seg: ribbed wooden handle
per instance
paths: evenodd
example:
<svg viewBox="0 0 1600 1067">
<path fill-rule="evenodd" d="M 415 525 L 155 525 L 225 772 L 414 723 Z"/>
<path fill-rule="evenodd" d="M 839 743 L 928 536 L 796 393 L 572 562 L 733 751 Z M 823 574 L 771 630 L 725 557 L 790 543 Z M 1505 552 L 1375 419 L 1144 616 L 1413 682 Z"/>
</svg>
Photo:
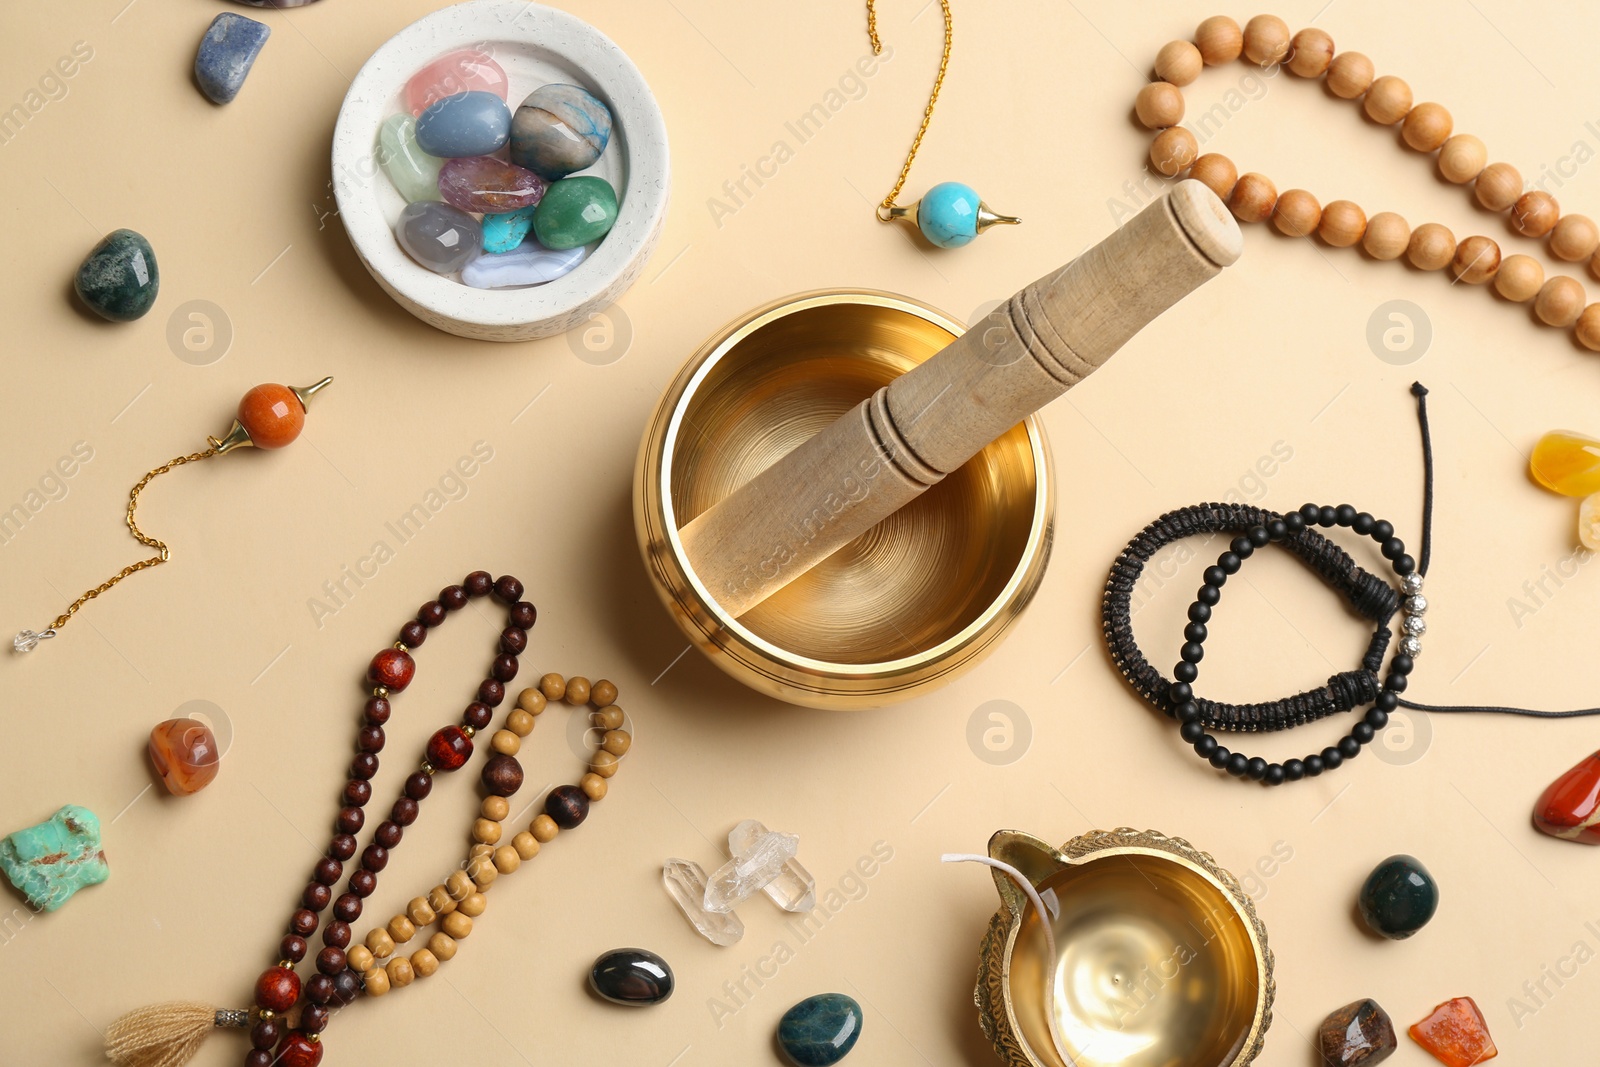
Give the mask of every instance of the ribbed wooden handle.
<svg viewBox="0 0 1600 1067">
<path fill-rule="evenodd" d="M 709 592 L 733 616 L 739 616 L 934 485 L 1011 427 L 1081 381 L 1149 322 L 1239 257 L 1243 238 L 1227 209 L 1205 185 L 1188 179 L 1075 261 L 1022 289 L 984 323 L 879 391 L 680 530 L 688 562 Z"/>
</svg>

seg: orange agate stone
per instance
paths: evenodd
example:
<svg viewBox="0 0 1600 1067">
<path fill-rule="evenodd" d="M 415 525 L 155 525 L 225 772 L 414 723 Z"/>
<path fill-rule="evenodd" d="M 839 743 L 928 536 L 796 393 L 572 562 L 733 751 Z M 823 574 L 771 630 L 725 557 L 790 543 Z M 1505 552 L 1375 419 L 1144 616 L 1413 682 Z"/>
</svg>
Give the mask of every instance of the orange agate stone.
<svg viewBox="0 0 1600 1067">
<path fill-rule="evenodd" d="M 274 449 L 286 446 L 299 436 L 304 424 L 306 411 L 299 398 L 289 387 L 277 384 L 263 384 L 250 389 L 240 401 L 237 416 L 255 446 L 264 449 Z"/>
<path fill-rule="evenodd" d="M 195 793 L 213 781 L 219 768 L 220 752 L 213 732 L 201 721 L 188 718 L 175 718 L 160 723 L 151 731 L 148 750 L 151 761 L 163 782 L 172 794 L 181 796 Z"/>
<path fill-rule="evenodd" d="M 1591 755 L 1553 782 L 1540 797 L 1534 809 L 1534 824 L 1541 832 L 1560 839 L 1600 845 L 1600 752 Z"/>
<path fill-rule="evenodd" d="M 1497 1056 L 1498 1051 L 1488 1031 L 1485 1020 L 1471 997 L 1459 997 L 1441 1004 L 1427 1017 L 1409 1028 L 1410 1037 L 1447 1067 L 1473 1067 Z"/>
</svg>

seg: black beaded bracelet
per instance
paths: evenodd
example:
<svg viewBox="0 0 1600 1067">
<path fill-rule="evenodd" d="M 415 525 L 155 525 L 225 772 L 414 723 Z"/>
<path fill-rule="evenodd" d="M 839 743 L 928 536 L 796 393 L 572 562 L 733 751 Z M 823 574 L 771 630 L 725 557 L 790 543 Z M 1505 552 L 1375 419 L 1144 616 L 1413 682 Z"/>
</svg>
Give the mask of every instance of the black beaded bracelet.
<svg viewBox="0 0 1600 1067">
<path fill-rule="evenodd" d="M 1141 695 L 1180 723 L 1180 734 L 1200 756 L 1235 777 L 1245 777 L 1271 785 L 1317 776 L 1351 759 L 1385 727 L 1419 655 L 1426 603 L 1417 566 L 1390 524 L 1348 505 L 1333 507 L 1308 504 L 1286 515 L 1244 506 L 1211 503 L 1166 514 L 1135 537 L 1113 566 L 1103 602 L 1103 632 L 1117 667 Z M 1224 584 L 1260 546 L 1281 543 L 1349 599 L 1352 606 L 1377 624 L 1360 669 L 1333 676 L 1325 687 L 1264 704 L 1232 705 L 1197 698 L 1193 689 L 1213 607 L 1219 603 Z M 1189 611 L 1180 658 L 1169 681 L 1147 662 L 1134 641 L 1131 626 L 1131 597 L 1146 561 L 1164 545 L 1187 535 L 1226 532 L 1239 534 L 1206 572 Z M 1368 704 L 1373 705 L 1345 738 L 1317 753 L 1280 764 L 1227 749 L 1207 729 L 1265 732 L 1288 728 Z M 1392 586 L 1357 566 L 1348 554 L 1312 528 L 1348 527 L 1375 540 L 1401 581 L 1405 612 L 1401 644 L 1380 687 L 1378 676 L 1390 637 L 1389 623 L 1402 601 Z"/>
</svg>

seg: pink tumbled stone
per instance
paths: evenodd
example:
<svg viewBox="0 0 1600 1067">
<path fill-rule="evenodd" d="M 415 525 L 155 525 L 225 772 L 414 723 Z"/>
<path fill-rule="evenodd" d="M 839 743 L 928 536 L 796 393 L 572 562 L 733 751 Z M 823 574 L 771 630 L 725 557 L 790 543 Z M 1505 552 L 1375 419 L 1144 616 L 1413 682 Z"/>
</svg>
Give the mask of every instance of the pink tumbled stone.
<svg viewBox="0 0 1600 1067">
<path fill-rule="evenodd" d="M 438 100 L 460 93 L 472 91 L 491 92 L 505 101 L 508 97 L 508 81 L 505 71 L 488 53 L 477 49 L 465 49 L 448 53 L 427 64 L 408 81 L 405 88 L 406 104 L 413 116 L 417 116 Z"/>
<path fill-rule="evenodd" d="M 511 212 L 532 206 L 539 202 L 548 187 L 545 181 L 530 171 L 491 156 L 475 156 L 447 160 L 439 172 L 439 190 L 444 201 L 464 211 L 488 214 Z"/>
</svg>

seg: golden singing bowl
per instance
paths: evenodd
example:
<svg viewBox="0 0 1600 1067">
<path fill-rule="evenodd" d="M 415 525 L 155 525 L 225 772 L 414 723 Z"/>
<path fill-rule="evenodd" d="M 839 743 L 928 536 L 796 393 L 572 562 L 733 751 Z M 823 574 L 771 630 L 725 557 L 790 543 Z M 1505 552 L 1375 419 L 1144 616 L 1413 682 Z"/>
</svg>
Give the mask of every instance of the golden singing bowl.
<svg viewBox="0 0 1600 1067">
<path fill-rule="evenodd" d="M 1020 423 L 934 487 L 739 619 L 724 611 L 689 567 L 677 532 L 681 527 L 899 375 L 939 351 L 963 331 L 959 324 L 926 305 L 887 293 L 839 290 L 804 294 L 767 305 L 735 321 L 704 344 L 669 386 L 644 434 L 635 476 L 635 528 L 648 573 L 660 598 L 688 639 L 724 671 L 760 691 L 793 703 L 825 708 L 865 708 L 894 702 L 949 681 L 981 660 L 1020 614 L 1042 581 L 1050 544 L 1054 500 L 1048 450 L 1041 428 L 1032 417 Z"/>
<path fill-rule="evenodd" d="M 1249 899 L 1233 876 L 1181 839 L 1126 828 L 1085 834 L 1057 849 L 1017 831 L 998 831 L 990 841 L 989 856 L 1019 869 L 1036 886 L 1049 912 L 1055 952 L 1050 953 L 1038 912 L 1015 881 L 996 870 L 995 879 L 1002 903 L 984 938 L 975 997 L 984 1031 L 1007 1067 L 1068 1067 L 1056 1051 L 1048 1017 L 1077 1067 L 1245 1067 L 1261 1052 L 1275 989 L 1266 932 Z"/>
</svg>

